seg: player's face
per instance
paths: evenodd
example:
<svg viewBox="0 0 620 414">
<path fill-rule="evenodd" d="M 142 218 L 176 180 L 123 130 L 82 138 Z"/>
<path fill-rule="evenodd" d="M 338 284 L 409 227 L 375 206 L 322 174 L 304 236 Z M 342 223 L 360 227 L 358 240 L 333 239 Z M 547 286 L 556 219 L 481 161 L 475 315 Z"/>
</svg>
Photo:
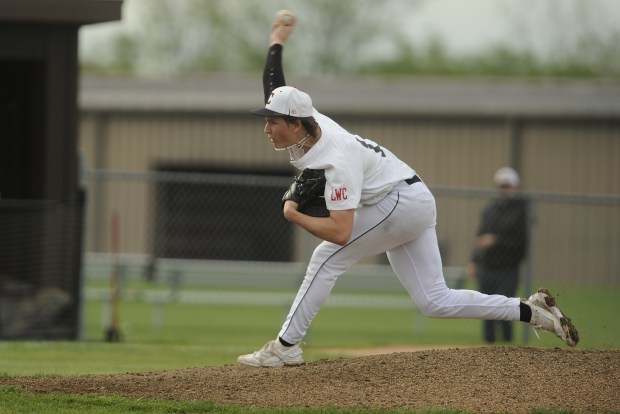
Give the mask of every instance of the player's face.
<svg viewBox="0 0 620 414">
<path fill-rule="evenodd" d="M 265 123 L 264 132 L 271 141 L 272 144 L 275 149 L 283 149 L 298 142 L 297 133 L 295 124 L 291 124 L 287 122 L 281 117 L 265 117 Z"/>
<path fill-rule="evenodd" d="M 518 190 L 518 187 L 513 185 L 507 184 L 503 184 L 498 186 L 498 189 L 501 194 L 505 196 L 511 196 L 515 194 Z"/>
</svg>

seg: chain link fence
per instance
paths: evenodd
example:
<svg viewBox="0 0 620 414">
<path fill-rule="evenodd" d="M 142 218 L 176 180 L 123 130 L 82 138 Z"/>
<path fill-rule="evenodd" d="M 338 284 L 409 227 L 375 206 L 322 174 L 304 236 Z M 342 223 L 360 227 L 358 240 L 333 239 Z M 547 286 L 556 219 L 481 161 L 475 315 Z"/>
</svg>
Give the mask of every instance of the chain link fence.
<svg viewBox="0 0 620 414">
<path fill-rule="evenodd" d="M 206 285 L 224 273 L 240 274 L 239 278 L 260 286 L 263 278 L 247 275 L 253 272 L 275 275 L 287 273 L 287 268 L 301 273 L 318 240 L 287 222 L 281 215 L 281 197 L 293 177 L 287 176 L 174 172 L 128 172 L 91 170 L 87 172 L 88 198 L 85 249 L 87 253 L 86 276 L 93 275 L 92 269 L 103 269 L 109 249 L 109 226 L 111 214 L 118 213 L 121 223 L 120 252 L 132 265 L 126 270 L 153 279 L 161 268 Z M 520 265 L 521 283 L 529 291 L 533 283 L 553 283 L 618 286 L 619 281 L 620 261 L 615 253 L 620 247 L 620 197 L 610 195 L 562 194 L 522 192 L 527 205 L 526 254 Z M 490 200 L 497 196 L 496 191 L 487 189 L 431 187 L 437 201 L 439 216 L 437 232 L 447 277 L 450 281 L 463 279 L 467 266 L 471 259 L 481 211 Z M 355 268 L 351 272 L 368 273 L 364 270 L 374 265 L 373 272 L 392 274 L 384 257 L 375 257 Z M 372 283 L 373 276 L 356 280 L 357 288 L 370 290 L 389 286 L 399 290 L 398 283 L 387 282 L 377 275 L 378 283 Z"/>
<path fill-rule="evenodd" d="M 0 338 L 67 339 L 79 338 L 83 293 L 89 299 L 109 301 L 110 288 L 82 288 L 83 278 L 108 282 L 115 271 L 122 281 L 135 280 L 163 283 L 169 287 L 164 299 L 206 303 L 260 304 L 287 303 L 303 277 L 306 264 L 319 240 L 286 221 L 281 215 L 281 198 L 293 176 L 176 172 L 132 172 L 88 170 L 84 173 L 84 198 L 74 202 L 0 200 Z M 542 193 L 529 191 L 520 194 L 527 202 L 527 249 L 519 267 L 518 293 L 522 296 L 543 285 L 617 288 L 620 284 L 620 196 L 611 195 Z M 430 186 L 437 200 L 439 219 L 437 229 L 446 279 L 450 287 L 459 288 L 478 284 L 467 273 L 480 223 L 481 210 L 498 194 L 490 189 L 436 187 Z M 383 254 L 356 265 L 340 278 L 328 305 L 390 308 L 412 306 L 385 258 Z M 162 301 L 161 293 L 151 301 Z M 396 291 L 404 297 L 394 297 Z"/>
<path fill-rule="evenodd" d="M 82 290 L 81 277 L 81 243 L 83 231 L 83 198 L 72 202 L 29 200 L 0 200 L 0 339 L 77 339 L 80 335 L 80 323 Z"/>
</svg>

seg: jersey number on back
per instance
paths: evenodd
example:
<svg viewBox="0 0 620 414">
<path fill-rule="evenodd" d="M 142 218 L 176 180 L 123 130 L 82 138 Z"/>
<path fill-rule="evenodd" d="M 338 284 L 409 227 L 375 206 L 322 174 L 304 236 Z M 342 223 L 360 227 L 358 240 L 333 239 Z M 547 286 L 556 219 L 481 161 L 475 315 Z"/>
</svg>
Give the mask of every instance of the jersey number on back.
<svg viewBox="0 0 620 414">
<path fill-rule="evenodd" d="M 377 145 L 373 145 L 358 137 L 356 137 L 356 139 L 360 144 L 366 148 L 374 150 L 376 153 L 380 153 L 382 157 L 386 157 L 386 156 L 382 149 Z"/>
</svg>

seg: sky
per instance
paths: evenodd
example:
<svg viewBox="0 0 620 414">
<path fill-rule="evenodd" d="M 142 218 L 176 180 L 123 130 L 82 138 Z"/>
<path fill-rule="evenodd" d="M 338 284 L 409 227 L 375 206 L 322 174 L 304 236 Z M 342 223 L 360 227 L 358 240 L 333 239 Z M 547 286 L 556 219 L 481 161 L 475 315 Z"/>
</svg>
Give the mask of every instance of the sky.
<svg viewBox="0 0 620 414">
<path fill-rule="evenodd" d="M 505 19 L 501 12 L 498 0 L 431 0 L 426 2 L 411 15 L 412 24 L 408 28 L 413 38 L 422 39 L 437 35 L 442 38 L 450 49 L 457 53 L 470 53 L 485 47 L 493 42 L 506 39 L 508 35 L 505 24 Z"/>
<path fill-rule="evenodd" d="M 482 49 L 496 43 L 510 43 L 527 48 L 537 53 L 546 53 L 558 43 L 589 30 L 596 32 L 603 36 L 611 30 L 617 31 L 620 27 L 620 0 L 427 0 L 412 16 L 411 34 L 416 38 L 425 38 L 434 33 L 443 38 L 450 51 L 459 54 L 468 54 Z"/>
<path fill-rule="evenodd" d="M 410 28 L 409 32 L 418 38 L 423 38 L 432 34 L 440 35 L 449 45 L 453 45 L 455 49 L 467 51 L 475 50 L 487 44 L 493 39 L 500 39 L 504 36 L 506 31 L 503 25 L 498 5 L 503 0 L 425 0 L 420 6 L 413 8 Z M 117 29 L 120 24 L 130 27 L 139 24 L 138 8 L 132 0 L 125 0 L 123 11 L 123 21 L 119 23 L 110 23 L 86 26 L 81 29 L 81 40 L 88 44 L 92 40 L 104 37 L 109 33 Z"/>
</svg>

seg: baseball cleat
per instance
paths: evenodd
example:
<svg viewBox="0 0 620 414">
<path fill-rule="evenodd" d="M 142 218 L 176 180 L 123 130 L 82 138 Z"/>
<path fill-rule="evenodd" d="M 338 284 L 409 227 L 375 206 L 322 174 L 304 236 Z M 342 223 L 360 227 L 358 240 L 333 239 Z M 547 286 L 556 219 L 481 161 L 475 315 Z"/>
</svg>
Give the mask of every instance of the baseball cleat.
<svg viewBox="0 0 620 414">
<path fill-rule="evenodd" d="M 546 288 L 542 288 L 523 302 L 529 305 L 532 311 L 532 317 L 530 323 L 535 329 L 540 329 L 551 332 L 564 341 L 569 346 L 574 347 L 579 341 L 579 335 L 577 330 L 572 323 L 570 318 L 563 313 L 557 305 L 555 299 Z"/>
<path fill-rule="evenodd" d="M 237 362 L 241 364 L 256 367 L 266 367 L 270 368 L 275 367 L 303 365 L 304 361 L 302 355 L 303 354 L 302 350 L 298 344 L 290 347 L 284 347 L 277 339 L 269 342 L 261 349 L 251 354 L 243 355 L 238 357 Z"/>
<path fill-rule="evenodd" d="M 278 44 L 284 45 L 287 39 L 292 32 L 296 22 L 296 17 L 293 12 L 286 10 L 280 10 L 276 15 L 273 23 L 270 38 L 270 44 L 272 45 L 277 43 Z"/>
</svg>

